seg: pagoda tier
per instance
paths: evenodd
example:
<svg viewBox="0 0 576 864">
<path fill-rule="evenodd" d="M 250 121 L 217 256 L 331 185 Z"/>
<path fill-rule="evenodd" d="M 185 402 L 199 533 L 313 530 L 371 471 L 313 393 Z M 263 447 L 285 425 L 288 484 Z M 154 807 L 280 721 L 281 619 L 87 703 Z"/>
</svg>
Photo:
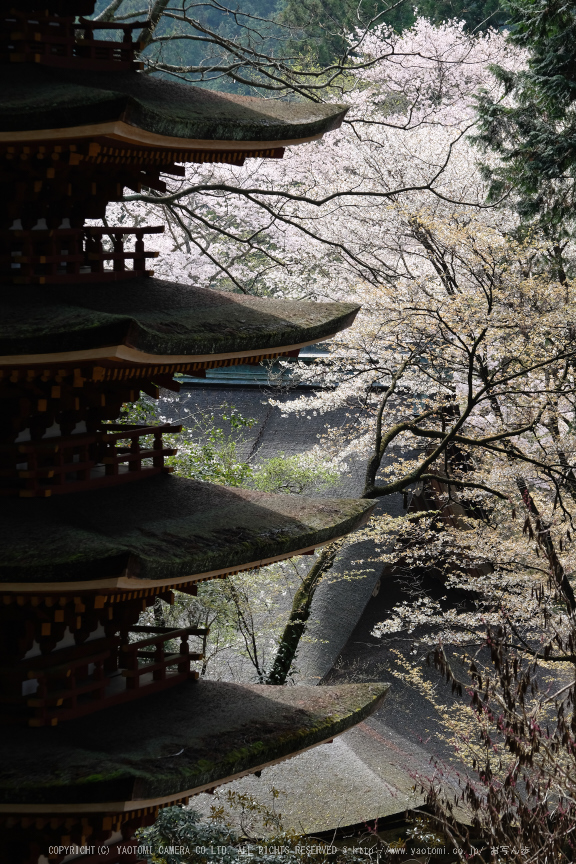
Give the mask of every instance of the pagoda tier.
<svg viewBox="0 0 576 864">
<path fill-rule="evenodd" d="M 217 291 L 151 278 L 130 280 L 120 287 L 106 284 L 86 285 L 55 285 L 47 289 L 31 286 L 16 291 L 9 285 L 0 286 L 2 309 L 0 324 L 0 365 L 93 362 L 107 357 L 147 365 L 202 363 L 291 351 L 330 337 L 351 325 L 359 308 L 356 304 L 278 300 Z"/>
<path fill-rule="evenodd" d="M 108 203 L 122 200 L 125 190 L 166 192 L 166 177 L 185 177 L 181 162 L 222 162 L 240 166 L 247 157 L 281 158 L 286 144 L 315 140 L 340 123 L 345 112 L 340 105 L 297 104 L 231 96 L 132 73 L 109 73 L 110 90 L 103 89 L 102 74 L 79 75 L 92 85 L 81 84 L 78 73 L 49 73 L 51 87 L 46 88 L 47 70 L 23 64 L 12 87 L 4 94 L 0 84 L 0 180 L 15 190 L 6 202 L 0 222 L 0 278 L 18 283 L 67 281 L 55 277 L 63 272 L 77 281 L 118 280 L 148 274 L 146 260 L 156 256 L 144 249 L 143 235 L 162 229 L 85 226 L 85 220 L 104 219 Z M 133 241 L 134 249 L 125 250 L 125 241 Z M 22 113 L 22 102 L 28 100 L 27 110 Z M 114 119 L 95 122 L 98 117 Z"/>
<path fill-rule="evenodd" d="M 0 564 L 0 591 L 35 592 L 46 590 L 91 591 L 102 588 L 142 589 L 160 583 L 174 588 L 191 581 L 256 567 L 306 552 L 358 528 L 375 506 L 373 501 L 350 499 L 311 499 L 304 496 L 275 494 L 239 488 L 230 488 L 174 476 L 157 476 L 140 483 L 55 498 L 50 501 L 0 498 L 0 523 L 3 537 Z"/>
<path fill-rule="evenodd" d="M 118 706 L 107 712 L 105 725 L 99 717 L 84 718 L 63 729 L 28 730 L 16 729 L 0 740 L 0 824 L 2 828 L 2 862 L 29 864 L 43 855 L 55 864 L 64 860 L 66 852 L 57 853 L 52 846 L 89 846 L 81 864 L 140 862 L 144 856 L 130 853 L 139 843 L 132 840 L 135 829 L 154 821 L 161 807 L 187 802 L 191 796 L 276 763 L 333 738 L 370 716 L 381 705 L 389 685 L 363 684 L 310 688 L 289 688 L 269 686 L 241 686 L 208 680 L 200 685 L 193 682 L 135 705 Z M 110 847 L 105 855 L 97 851 L 107 841 Z M 197 699 L 197 687 L 202 686 L 202 699 Z"/>
<path fill-rule="evenodd" d="M 165 688 L 196 674 L 190 671 L 190 662 L 202 659 L 204 630 L 138 626 L 139 614 L 158 598 L 172 603 L 174 589 L 194 594 L 197 582 L 255 568 L 311 551 L 362 526 L 374 508 L 374 502 L 336 499 L 316 499 L 227 488 L 177 477 L 156 477 L 144 483 L 57 498 L 51 502 L 22 500 L 0 502 L 0 522 L 4 536 L 0 564 L 0 652 L 4 660 L 0 672 L 0 722 L 51 725 Z M 180 639 L 178 648 L 165 652 L 165 644 Z M 190 653 L 188 638 L 200 640 Z"/>
<path fill-rule="evenodd" d="M 222 93 L 180 82 L 120 70 L 113 72 L 87 72 L 71 61 L 69 69 L 46 68 L 35 62 L 19 64 L 12 75 L 0 84 L 0 140 L 6 144 L 94 139 L 104 137 L 112 142 L 191 151 L 247 153 L 253 150 L 273 149 L 314 140 L 339 126 L 348 110 L 347 106 L 306 101 L 292 102 Z"/>
<path fill-rule="evenodd" d="M 287 102 L 224 94 L 178 82 L 138 74 L 132 31 L 147 22 L 108 24 L 54 14 L 56 7 L 50 12 L 31 13 L 23 9 L 0 14 L 0 62 L 17 68 L 17 75 L 4 75 L 0 84 L 0 181 L 11 189 L 0 220 L 0 279 L 17 284 L 105 281 L 117 281 L 151 274 L 146 261 L 156 255 L 144 249 L 143 235 L 156 229 L 86 226 L 86 220 L 104 219 L 108 203 L 122 200 L 125 189 L 166 191 L 166 176 L 185 177 L 181 162 L 223 162 L 241 166 L 248 157 L 281 158 L 287 145 L 315 140 L 341 124 L 347 107 L 309 102 Z M 94 30 L 124 30 L 123 42 L 94 39 Z"/>
<path fill-rule="evenodd" d="M 125 403 L 137 400 L 142 392 L 158 398 L 159 386 L 178 392 L 177 373 L 202 374 L 204 369 L 297 354 L 300 348 L 333 335 L 351 324 L 359 308 L 352 304 L 279 301 L 213 291 L 143 277 L 124 284 L 121 289 L 109 284 L 51 286 L 49 290 L 31 285 L 13 294 L 12 286 L 0 286 L 4 309 L 0 325 L 0 398 L 4 409 L 0 418 L 0 496 L 43 497 L 128 482 L 166 471 L 165 458 L 177 452 L 163 443 L 162 434 L 179 431 L 181 427 L 111 424 Z"/>
</svg>

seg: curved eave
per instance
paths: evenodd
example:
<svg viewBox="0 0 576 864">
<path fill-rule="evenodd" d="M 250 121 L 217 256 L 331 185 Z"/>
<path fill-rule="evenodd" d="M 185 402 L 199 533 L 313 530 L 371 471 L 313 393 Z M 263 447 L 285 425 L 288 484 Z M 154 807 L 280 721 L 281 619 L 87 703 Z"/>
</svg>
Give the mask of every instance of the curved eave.
<svg viewBox="0 0 576 864">
<path fill-rule="evenodd" d="M 288 558 L 352 532 L 366 522 L 376 504 L 372 501 L 349 499 L 317 499 L 294 495 L 278 495 L 216 485 L 165 474 L 140 481 L 104 489 L 45 499 L 0 499 L 0 521 L 2 536 L 2 556 L 0 560 L 0 589 L 5 584 L 44 586 L 44 590 L 66 590 L 66 583 L 84 583 L 86 588 L 107 579 L 109 587 L 124 587 L 115 580 L 132 579 L 140 585 L 183 584 Z"/>
<path fill-rule="evenodd" d="M 388 684 L 354 684 L 329 687 L 286 687 L 204 681 L 184 684 L 136 703 L 111 708 L 99 716 L 79 719 L 64 729 L 15 729 L 0 742 L 0 813 L 115 813 L 128 812 L 175 802 L 289 758 L 334 738 L 366 719 L 380 707 L 388 689 Z"/>
<path fill-rule="evenodd" d="M 0 594 L 39 594 L 56 593 L 65 595 L 79 591 L 88 592 L 124 591 L 136 594 L 148 590 L 152 584 L 150 580 L 137 578 L 131 575 L 131 566 L 134 562 L 129 560 L 125 569 L 117 576 L 107 579 L 64 582 L 0 582 Z M 328 544 L 344 538 L 348 533 L 278 555 L 255 559 L 240 566 L 233 565 L 178 578 L 176 581 L 172 578 L 153 580 L 152 587 L 156 589 L 175 590 L 184 589 L 190 585 L 239 573 L 257 569 L 285 560 L 303 555 L 308 555 Z M 371 510 L 367 510 L 361 521 L 356 526 L 356 530 L 366 524 L 376 505 L 374 504 Z"/>
<path fill-rule="evenodd" d="M 235 150 L 282 146 L 315 139 L 340 126 L 348 106 L 308 102 L 289 102 L 228 94 L 134 72 L 94 72 L 52 69 L 31 64 L 21 64 L 17 74 L 0 87 L 0 132 L 5 143 L 34 139 L 40 133 L 45 141 L 55 137 L 120 136 L 122 140 L 151 146 L 203 149 L 215 144 L 221 150 L 224 142 Z"/>
<path fill-rule="evenodd" d="M 199 364 L 208 363 L 216 365 L 218 361 L 234 359 L 249 359 L 259 355 L 266 360 L 267 350 L 255 349 L 243 351 L 208 354 L 151 354 L 136 350 L 125 345 L 117 345 L 96 349 L 91 349 L 67 352 L 58 352 L 38 354 L 8 355 L 0 356 L 0 366 L 40 365 L 44 364 L 86 362 L 108 360 L 123 360 L 133 364 L 154 365 L 185 364 Z M 268 351 L 269 356 L 289 353 L 334 337 L 339 331 L 304 342 L 278 346 Z"/>
<path fill-rule="evenodd" d="M 136 277 L 121 284 L 101 283 L 15 287 L 10 285 L 0 286 L 2 313 L 0 324 L 0 365 L 15 365 L 22 362 L 33 364 L 113 358 L 144 364 L 198 363 L 289 352 L 329 338 L 352 324 L 359 308 L 356 304 L 279 300 L 216 291 L 153 278 Z"/>
<path fill-rule="evenodd" d="M 192 154 L 199 152 L 230 152 L 239 153 L 272 149 L 309 143 L 322 138 L 325 133 L 319 132 L 305 137 L 252 140 L 243 141 L 220 139 L 210 140 L 204 139 L 184 138 L 157 134 L 119 120 L 110 122 L 52 129 L 0 131 L 0 142 L 9 144 L 57 141 L 74 141 L 85 139 L 104 138 L 112 142 L 151 147 L 166 150 L 188 151 Z"/>
</svg>

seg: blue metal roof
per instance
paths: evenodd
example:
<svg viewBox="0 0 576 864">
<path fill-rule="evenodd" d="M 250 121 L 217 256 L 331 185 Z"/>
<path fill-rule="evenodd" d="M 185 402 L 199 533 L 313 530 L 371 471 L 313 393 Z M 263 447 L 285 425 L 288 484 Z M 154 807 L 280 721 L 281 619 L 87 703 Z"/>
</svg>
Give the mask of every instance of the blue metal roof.
<svg viewBox="0 0 576 864">
<path fill-rule="evenodd" d="M 294 382 L 294 371 L 288 367 L 296 363 L 296 358 L 281 358 L 283 362 L 276 361 L 254 365 L 243 364 L 206 370 L 206 377 L 200 378 L 188 375 L 182 377 L 181 382 L 187 386 L 213 386 L 266 387 L 272 384 L 271 376 L 280 384 L 288 384 L 292 382 L 298 387 L 305 388 L 320 388 L 324 386 L 321 380 L 298 383 Z M 298 359 L 308 365 L 312 365 L 318 358 L 329 356 L 329 351 L 322 345 L 312 345 L 301 350 Z"/>
</svg>

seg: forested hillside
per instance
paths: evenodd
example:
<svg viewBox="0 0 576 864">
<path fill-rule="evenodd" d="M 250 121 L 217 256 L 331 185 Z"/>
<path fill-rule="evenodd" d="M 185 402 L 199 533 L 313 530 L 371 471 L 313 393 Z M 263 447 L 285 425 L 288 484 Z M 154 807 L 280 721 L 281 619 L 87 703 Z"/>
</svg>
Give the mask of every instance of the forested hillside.
<svg viewBox="0 0 576 864">
<path fill-rule="evenodd" d="M 363 0 L 359 4 L 353 0 L 285 0 L 279 6 L 281 20 L 296 30 L 294 44 L 301 53 L 311 53 L 315 60 L 323 65 L 332 62 L 343 52 L 345 44 L 344 34 L 357 28 L 364 29 L 373 23 L 386 23 L 399 33 L 412 26 L 418 16 L 428 18 L 435 24 L 454 19 L 465 21 L 467 29 L 480 32 L 490 27 L 501 28 L 505 23 L 505 14 L 501 11 L 499 0 L 422 0 L 418 3 L 389 3 L 384 0 Z"/>
<path fill-rule="evenodd" d="M 200 4 L 188 10 L 188 14 L 205 27 L 229 39 L 241 39 L 259 52 L 279 57 L 290 56 L 293 63 L 319 65 L 334 63 L 346 50 L 346 34 L 358 29 L 362 31 L 386 23 L 399 34 L 412 26 L 419 15 L 437 24 L 454 19 L 463 20 L 469 31 L 482 32 L 490 27 L 502 28 L 507 20 L 498 0 L 423 0 L 416 6 L 408 0 L 390 4 L 384 0 L 294 0 L 246 0 L 242 3 Z M 168 15 L 163 15 L 155 34 L 165 40 L 160 49 L 162 60 L 167 64 L 178 67 L 205 66 L 208 70 L 216 58 L 204 43 L 190 39 L 169 40 L 186 30 L 187 25 Z M 124 0 L 120 17 L 125 20 L 137 14 L 140 19 L 146 19 L 150 5 L 144 0 Z M 228 78 L 215 73 L 207 75 L 202 83 L 222 89 L 244 90 L 241 84 L 235 84 Z M 100 16 L 113 5 L 107 0 L 97 0 L 95 17 Z"/>
</svg>

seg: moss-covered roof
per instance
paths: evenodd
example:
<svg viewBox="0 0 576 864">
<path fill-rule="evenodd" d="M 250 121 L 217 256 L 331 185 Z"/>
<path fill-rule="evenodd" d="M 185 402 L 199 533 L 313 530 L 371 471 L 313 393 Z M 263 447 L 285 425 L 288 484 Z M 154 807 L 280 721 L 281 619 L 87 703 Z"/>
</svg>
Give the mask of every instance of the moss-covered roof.
<svg viewBox="0 0 576 864">
<path fill-rule="evenodd" d="M 91 72 L 48 68 L 34 64 L 21 64 L 16 74 L 4 76 L 0 85 L 0 132 L 8 132 L 61 129 L 119 121 L 157 135 L 175 138 L 211 141 L 287 142 L 321 135 L 339 126 L 347 108 L 341 105 L 330 105 L 311 102 L 288 102 L 227 94 L 133 72 Z"/>
<path fill-rule="evenodd" d="M 298 550 L 325 542 L 354 530 L 374 507 L 374 502 L 350 499 L 316 499 L 295 495 L 278 495 L 215 485 L 168 475 L 161 475 L 120 486 L 46 499 L 0 499 L 0 528 L 2 552 L 0 559 L 0 582 L 75 582 L 118 577 L 127 570 L 130 576 L 150 580 L 180 579 L 225 568 L 231 569 L 276 556 L 288 556 Z"/>
<path fill-rule="evenodd" d="M 242 686 L 224 682 L 204 681 L 185 683 L 159 694 L 78 720 L 63 727 L 37 729 L 17 728 L 0 739 L 0 802 L 4 810 L 8 804 L 69 804 L 80 810 L 83 804 L 158 799 L 217 784 L 236 774 L 258 770 L 263 765 L 333 737 L 362 721 L 379 707 L 389 686 L 384 684 L 356 684 L 327 687 Z"/>
<path fill-rule="evenodd" d="M 118 345 L 125 345 L 151 355 L 183 355 L 192 356 L 252 351 L 258 354 L 264 349 L 275 349 L 325 338 L 351 325 L 359 306 L 349 303 L 322 303 L 276 300 L 221 292 L 149 278 L 137 278 L 128 282 L 58 286 L 0 286 L 0 355 L 22 355 L 83 350 Z"/>
</svg>

